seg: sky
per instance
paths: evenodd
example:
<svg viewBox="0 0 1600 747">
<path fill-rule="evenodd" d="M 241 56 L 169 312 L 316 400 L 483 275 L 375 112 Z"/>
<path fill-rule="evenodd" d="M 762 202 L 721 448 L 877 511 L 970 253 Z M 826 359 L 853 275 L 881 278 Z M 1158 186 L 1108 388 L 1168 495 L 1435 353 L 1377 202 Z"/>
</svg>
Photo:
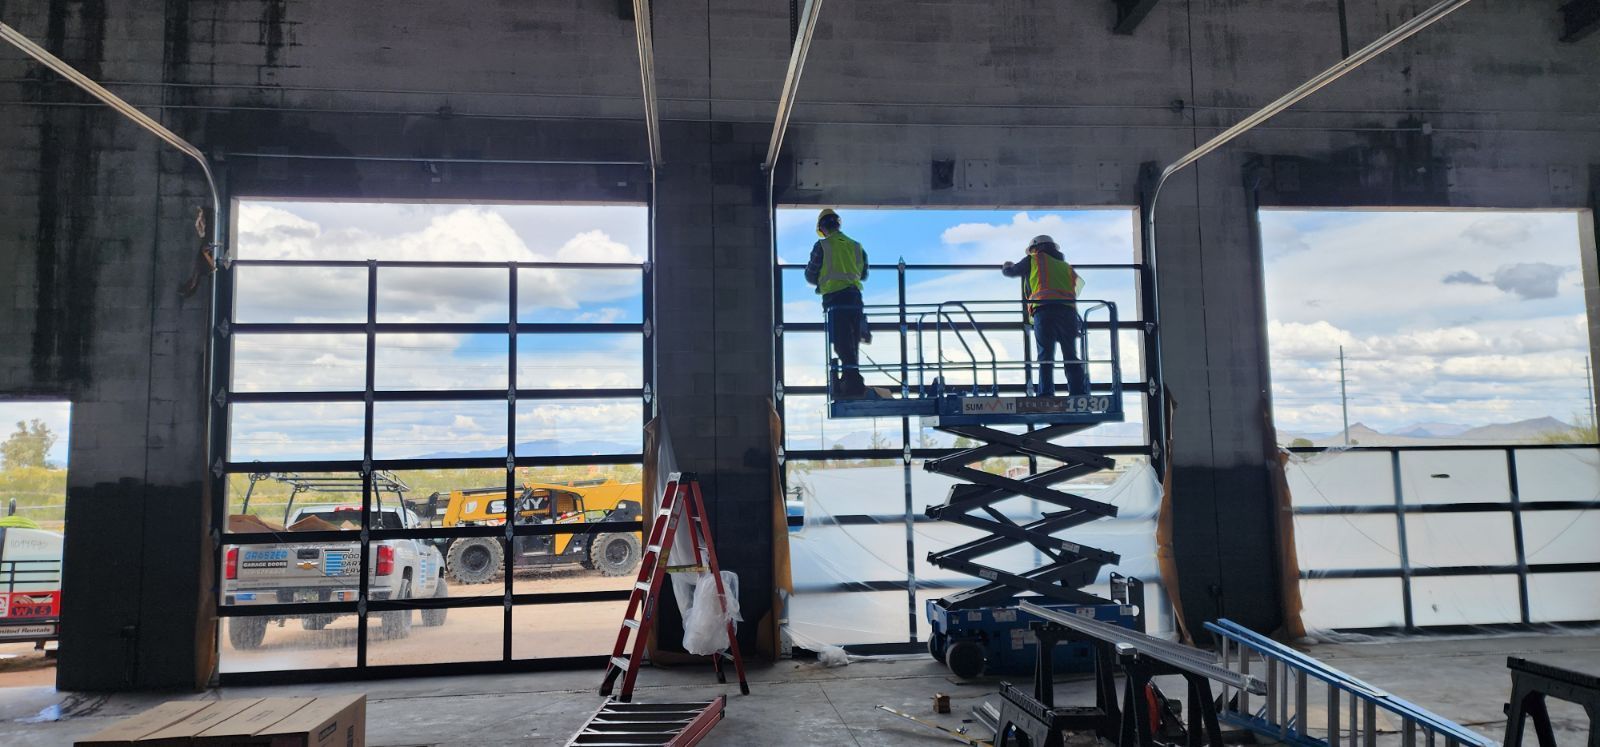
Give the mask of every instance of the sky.
<svg viewBox="0 0 1600 747">
<path fill-rule="evenodd" d="M 1261 212 L 1274 410 L 1280 433 L 1329 434 L 1341 431 L 1338 355 L 1344 345 L 1350 419 L 1389 434 L 1427 422 L 1475 426 L 1549 416 L 1571 424 L 1588 409 L 1585 367 L 1589 346 L 1578 238 L 1578 212 L 1394 211 L 1268 211 Z"/>
<path fill-rule="evenodd" d="M 884 210 L 839 208 L 844 233 L 861 243 L 872 264 L 974 264 L 983 267 L 955 270 L 907 270 L 907 304 L 960 301 L 997 301 L 982 321 L 1020 321 L 1019 282 L 998 272 L 1003 262 L 1021 260 L 1032 237 L 1051 234 L 1073 265 L 1131 265 L 1136 260 L 1135 213 L 1126 209 L 1067 210 Z M 830 448 L 837 443 L 853 449 L 868 447 L 875 432 L 885 448 L 902 446 L 899 419 L 827 420 L 822 397 L 786 397 L 787 444 L 790 449 Z M 777 213 L 779 262 L 791 268 L 783 273 L 783 313 L 785 322 L 822 322 L 819 298 L 805 282 L 802 269 L 816 240 L 816 209 L 780 209 Z M 1092 307 L 1088 300 L 1112 301 L 1122 322 L 1137 318 L 1136 272 L 1131 269 L 1083 269 L 1085 284 L 1079 309 L 1092 321 L 1107 321 L 1108 309 Z M 822 333 L 785 334 L 784 382 L 790 385 L 824 385 L 827 355 Z M 1131 394 L 1124 400 L 1130 423 L 1104 426 L 1076 436 L 1074 443 L 1109 445 L 1142 445 L 1144 427 L 1138 422 L 1143 402 Z M 892 305 L 899 301 L 896 271 L 886 267 L 869 273 L 864 289 L 864 303 Z M 863 348 L 863 363 L 898 364 L 900 360 L 898 335 L 882 334 Z M 1022 360 L 1025 341 L 1021 332 L 988 335 L 998 360 Z M 1120 346 L 1125 382 L 1139 379 L 1139 334 L 1123 333 Z M 1090 359 L 1110 359 L 1109 338 L 1104 334 L 1090 335 Z M 870 385 L 897 387 L 890 374 L 866 373 Z M 1090 369 L 1095 382 L 1109 380 L 1109 365 Z M 949 435 L 925 431 L 937 446 L 949 445 Z M 1000 383 L 1022 383 L 1021 373 L 1001 374 Z M 960 351 L 946 350 L 947 359 L 971 361 Z M 947 375 L 951 382 L 970 381 L 970 376 Z M 918 441 L 919 423 L 913 422 L 913 441 Z"/>
<path fill-rule="evenodd" d="M 401 204 L 246 202 L 239 205 L 237 245 L 240 259 L 438 260 L 612 263 L 635 266 L 646 258 L 647 212 L 640 206 Z M 361 390 L 364 386 L 365 338 L 357 335 L 237 335 L 233 387 L 239 391 Z M 503 335 L 431 334 L 380 334 L 375 353 L 375 386 L 381 390 L 504 388 L 508 381 L 507 341 Z M 233 408 L 231 459 L 360 458 L 363 406 L 351 402 L 296 405 L 239 404 Z M 505 322 L 510 315 L 508 269 L 383 268 L 377 276 L 377 317 L 380 322 Z M 374 406 L 376 458 L 505 453 L 507 427 L 505 402 L 383 402 Z M 240 266 L 235 319 L 242 322 L 363 322 L 366 316 L 366 269 L 270 268 Z M 630 388 L 642 385 L 642 337 L 639 333 L 539 334 L 524 326 L 518 335 L 517 382 L 520 388 Z M 642 272 L 626 265 L 617 269 L 521 269 L 518 278 L 518 322 L 639 323 L 643 318 Z M 638 452 L 644 408 L 638 398 L 519 402 L 516 439 L 523 455 Z"/>
</svg>

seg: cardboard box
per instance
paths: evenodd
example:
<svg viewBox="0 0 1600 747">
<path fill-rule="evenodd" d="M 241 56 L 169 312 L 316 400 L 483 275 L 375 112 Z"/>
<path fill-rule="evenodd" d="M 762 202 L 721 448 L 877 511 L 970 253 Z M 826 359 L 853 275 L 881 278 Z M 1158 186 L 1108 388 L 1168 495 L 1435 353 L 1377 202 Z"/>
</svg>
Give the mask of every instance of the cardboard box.
<svg viewBox="0 0 1600 747">
<path fill-rule="evenodd" d="M 365 747 L 365 695 L 357 694 L 316 697 L 297 697 L 209 701 L 183 701 L 167 703 L 116 724 L 97 734 L 75 743 L 78 747 Z"/>
</svg>

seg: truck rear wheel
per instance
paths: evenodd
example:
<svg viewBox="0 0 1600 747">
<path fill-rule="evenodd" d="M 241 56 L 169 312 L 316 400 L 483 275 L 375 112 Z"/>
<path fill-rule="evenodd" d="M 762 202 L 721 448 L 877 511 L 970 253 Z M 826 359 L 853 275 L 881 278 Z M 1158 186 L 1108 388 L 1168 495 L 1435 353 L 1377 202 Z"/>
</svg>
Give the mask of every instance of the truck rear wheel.
<svg viewBox="0 0 1600 747">
<path fill-rule="evenodd" d="M 228 632 L 230 642 L 236 650 L 249 650 L 258 648 L 263 642 L 268 623 L 265 618 L 234 618 L 229 621 Z"/>
<path fill-rule="evenodd" d="M 446 563 L 450 579 L 463 584 L 478 584 L 490 582 L 503 567 L 503 550 L 498 540 L 486 537 L 460 538 L 452 543 Z"/>
<path fill-rule="evenodd" d="M 411 631 L 412 623 L 412 610 L 400 610 L 380 613 L 381 624 L 384 637 L 390 639 L 399 639 L 408 637 Z M 404 579 L 401 584 L 399 591 L 395 598 L 401 600 L 411 598 L 411 579 Z"/>
<path fill-rule="evenodd" d="M 636 535 L 629 533 L 613 533 L 598 535 L 591 544 L 590 563 L 605 576 L 622 576 L 631 572 L 640 560 L 640 544 Z"/>
<path fill-rule="evenodd" d="M 301 623 L 304 630 L 311 631 L 319 631 L 324 629 L 334 621 L 335 617 L 332 615 L 312 615 L 301 618 Z"/>
<path fill-rule="evenodd" d="M 421 611 L 421 618 L 423 626 L 434 627 L 444 625 L 449 609 L 440 609 L 429 609 Z M 434 598 L 447 598 L 449 595 L 447 581 L 442 576 L 437 583 Z"/>
</svg>

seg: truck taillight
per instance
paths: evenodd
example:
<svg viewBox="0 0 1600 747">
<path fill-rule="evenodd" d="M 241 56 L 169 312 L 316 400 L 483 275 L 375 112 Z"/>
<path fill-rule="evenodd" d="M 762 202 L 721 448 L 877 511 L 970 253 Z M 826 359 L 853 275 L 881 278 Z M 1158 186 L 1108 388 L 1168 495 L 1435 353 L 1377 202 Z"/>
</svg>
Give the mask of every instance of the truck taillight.
<svg viewBox="0 0 1600 747">
<path fill-rule="evenodd" d="M 225 577 L 228 581 L 237 579 L 238 573 L 238 548 L 234 547 L 227 550 L 225 557 Z"/>
<path fill-rule="evenodd" d="M 394 569 L 394 548 L 386 545 L 380 545 L 376 550 L 376 555 L 375 574 L 378 576 L 384 576 L 392 574 Z"/>
</svg>

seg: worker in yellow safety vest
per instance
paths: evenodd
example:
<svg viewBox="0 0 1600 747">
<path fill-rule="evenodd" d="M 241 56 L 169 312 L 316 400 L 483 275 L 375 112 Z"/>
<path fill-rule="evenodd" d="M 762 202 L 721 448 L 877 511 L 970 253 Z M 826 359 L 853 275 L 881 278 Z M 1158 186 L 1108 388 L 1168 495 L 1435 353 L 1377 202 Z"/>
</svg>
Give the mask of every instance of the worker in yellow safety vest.
<svg viewBox="0 0 1600 747">
<path fill-rule="evenodd" d="M 1006 277 L 1026 277 L 1026 294 L 1030 313 L 1032 317 L 1040 373 L 1038 396 L 1055 396 L 1054 373 L 1055 347 L 1061 347 L 1069 395 L 1086 395 L 1091 393 L 1086 367 L 1078 351 L 1078 342 L 1082 333 L 1082 324 L 1074 303 L 1083 286 L 1083 280 L 1065 259 L 1054 239 L 1048 235 L 1039 235 L 1032 239 L 1027 250 L 1027 256 L 1019 262 L 1005 262 L 1001 270 Z"/>
<path fill-rule="evenodd" d="M 816 229 L 820 239 L 814 244 L 805 272 L 806 282 L 815 286 L 829 321 L 829 339 L 841 369 L 834 382 L 835 396 L 842 398 L 857 398 L 865 395 L 864 381 L 859 369 L 859 346 L 865 334 L 862 293 L 862 287 L 868 273 L 867 256 L 861 245 L 841 231 L 841 219 L 833 209 L 823 209 L 818 216 Z"/>
</svg>

